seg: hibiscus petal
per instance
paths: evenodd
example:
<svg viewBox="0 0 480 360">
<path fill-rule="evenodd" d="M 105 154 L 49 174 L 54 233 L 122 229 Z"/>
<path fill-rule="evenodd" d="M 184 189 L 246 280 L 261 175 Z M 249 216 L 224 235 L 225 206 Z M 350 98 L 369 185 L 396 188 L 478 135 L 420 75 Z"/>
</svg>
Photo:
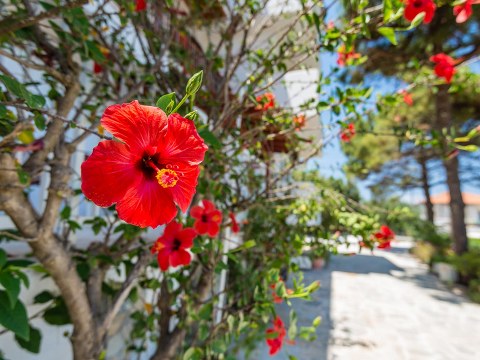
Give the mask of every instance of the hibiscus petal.
<svg viewBox="0 0 480 360">
<path fill-rule="evenodd" d="M 168 118 L 168 127 L 163 144 L 163 149 L 161 149 L 161 160 L 167 163 L 170 161 L 173 163 L 182 162 L 192 166 L 200 164 L 203 161 L 205 152 L 208 148 L 201 137 L 199 136 L 193 121 L 184 118 L 177 114 L 171 114 Z"/>
<path fill-rule="evenodd" d="M 198 178 L 200 171 L 198 166 L 193 166 L 177 165 L 179 170 L 175 170 L 179 175 L 179 179 L 175 186 L 170 189 L 173 199 L 183 212 L 185 213 L 190 205 L 194 195 L 196 192 L 196 187 L 198 182 Z"/>
<path fill-rule="evenodd" d="M 160 268 L 162 271 L 166 271 L 168 269 L 170 260 L 170 256 L 171 254 L 169 250 L 165 249 L 164 249 L 160 251 L 157 256 L 157 260 Z"/>
<path fill-rule="evenodd" d="M 131 154 L 126 145 L 119 142 L 106 140 L 108 141 L 102 141 L 94 148 L 92 153 L 87 160 L 83 162 L 81 168 L 82 190 L 86 197 L 94 202 L 97 206 L 107 207 L 122 199 L 129 188 L 138 183 L 141 173 L 135 168 L 135 164 L 131 159 Z"/>
<path fill-rule="evenodd" d="M 101 120 L 102 126 L 116 137 L 128 145 L 133 152 L 141 152 L 150 147 L 154 147 L 161 143 L 167 129 L 167 116 L 162 110 L 156 107 L 142 105 L 136 100 L 130 103 L 113 105 L 108 107 L 105 111 Z"/>
<path fill-rule="evenodd" d="M 145 179 L 136 186 L 129 189 L 122 200 L 118 202 L 116 208 L 120 218 L 130 224 L 142 227 L 150 227 L 154 228 L 160 225 L 168 223 L 174 218 L 177 213 L 177 209 L 169 192 L 161 187 L 157 182 Z"/>
<path fill-rule="evenodd" d="M 214 204 L 210 201 L 205 199 L 201 201 L 205 210 L 205 212 L 209 213 L 210 212 L 216 209 Z"/>
<path fill-rule="evenodd" d="M 170 258 L 170 263 L 172 267 L 175 267 L 181 265 L 189 265 L 191 261 L 191 256 L 189 252 L 182 249 L 177 250 L 179 251 L 175 251 L 171 253 Z"/>
<path fill-rule="evenodd" d="M 190 216 L 193 218 L 197 219 L 201 219 L 204 213 L 204 208 L 200 206 L 196 205 L 190 209 Z"/>
<path fill-rule="evenodd" d="M 194 224 L 194 228 L 197 232 L 198 234 L 203 235 L 207 233 L 208 231 L 209 226 L 207 222 L 204 222 L 200 220 L 196 220 Z"/>
<path fill-rule="evenodd" d="M 214 222 L 209 222 L 208 225 L 208 232 L 209 236 L 214 237 L 219 233 L 219 224 Z"/>
<path fill-rule="evenodd" d="M 197 235 L 196 231 L 192 228 L 186 228 L 177 234 L 176 238 L 181 241 L 181 248 L 186 249 L 191 248 L 193 245 L 193 240 L 196 236 Z"/>
</svg>

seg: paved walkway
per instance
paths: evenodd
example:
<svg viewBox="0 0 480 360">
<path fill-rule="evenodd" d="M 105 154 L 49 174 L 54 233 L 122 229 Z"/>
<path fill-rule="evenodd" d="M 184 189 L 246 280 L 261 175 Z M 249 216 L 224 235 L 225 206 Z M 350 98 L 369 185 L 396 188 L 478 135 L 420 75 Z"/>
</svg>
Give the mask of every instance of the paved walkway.
<svg viewBox="0 0 480 360">
<path fill-rule="evenodd" d="M 480 305 L 475 304 L 447 289 L 432 275 L 428 273 L 428 268 L 409 255 L 406 247 L 398 245 L 389 251 L 375 251 L 374 256 L 368 254 L 333 257 L 325 270 L 314 270 L 305 272 L 305 279 L 307 283 L 317 280 L 323 285 L 310 302 L 300 301 L 293 302 L 299 319 L 299 324 L 309 325 L 316 316 L 321 315 L 323 319 L 317 333 L 319 338 L 312 343 L 299 341 L 293 346 L 286 345 L 281 353 L 271 358 L 265 345 L 260 346 L 250 358 L 257 360 L 287 360 L 289 355 L 294 355 L 299 360 L 480 360 Z M 288 307 L 281 305 L 278 312 L 284 319 L 288 319 Z"/>
</svg>

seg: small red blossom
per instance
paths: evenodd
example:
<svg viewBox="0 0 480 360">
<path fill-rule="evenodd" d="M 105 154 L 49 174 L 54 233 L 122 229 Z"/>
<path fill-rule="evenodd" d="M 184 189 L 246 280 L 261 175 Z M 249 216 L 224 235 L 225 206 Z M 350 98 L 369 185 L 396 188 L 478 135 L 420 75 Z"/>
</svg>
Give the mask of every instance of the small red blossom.
<svg viewBox="0 0 480 360">
<path fill-rule="evenodd" d="M 377 233 L 373 234 L 375 238 L 378 243 L 377 247 L 380 249 L 387 249 L 391 247 L 390 242 L 394 239 L 395 235 L 395 233 L 388 226 L 384 225 L 382 225 Z"/>
<path fill-rule="evenodd" d="M 435 3 L 431 0 L 406 0 L 406 5 L 404 13 L 404 17 L 410 22 L 414 20 L 417 15 L 421 13 L 425 13 L 425 16 L 423 20 L 423 23 L 427 24 L 431 22 L 434 16 L 435 11 L 436 7 Z"/>
<path fill-rule="evenodd" d="M 153 254 L 158 253 L 157 258 L 159 266 L 162 271 L 166 271 L 169 266 L 176 267 L 180 265 L 188 265 L 191 261 L 191 255 L 187 250 L 191 248 L 193 244 L 193 240 L 197 234 L 193 228 L 183 228 L 183 225 L 174 220 L 167 225 L 162 236 L 157 239 L 151 250 Z"/>
<path fill-rule="evenodd" d="M 136 0 L 135 5 L 135 11 L 138 12 L 144 11 L 146 8 L 146 0 Z"/>
<path fill-rule="evenodd" d="M 476 4 L 480 4 L 480 0 L 467 0 L 460 5 L 454 6 L 453 11 L 453 13 L 456 17 L 456 22 L 458 23 L 462 23 L 468 20 L 473 13 L 472 5 Z"/>
<path fill-rule="evenodd" d="M 305 126 L 306 122 L 306 116 L 303 114 L 299 114 L 293 118 L 293 122 L 296 130 L 299 130 Z"/>
<path fill-rule="evenodd" d="M 343 129 L 340 134 L 341 141 L 346 142 L 350 142 L 350 141 L 356 133 L 355 126 L 353 123 L 351 123 L 346 127 L 348 128 Z"/>
<path fill-rule="evenodd" d="M 217 209 L 213 203 L 205 199 L 201 201 L 203 206 L 194 206 L 191 208 L 190 215 L 196 219 L 194 223 L 194 227 L 198 234 L 202 235 L 207 234 L 211 237 L 215 237 L 218 233 L 220 229 L 220 225 L 222 221 L 222 213 Z"/>
<path fill-rule="evenodd" d="M 343 66 L 348 65 L 351 60 L 360 58 L 361 56 L 360 54 L 355 52 L 353 48 L 351 48 L 351 50 L 347 52 L 346 49 L 345 45 L 341 45 L 338 50 L 337 53 L 338 54 L 337 63 L 339 66 Z"/>
<path fill-rule="evenodd" d="M 406 90 L 402 89 L 403 90 L 400 90 L 399 94 L 403 95 L 403 99 L 404 103 L 408 105 L 408 106 L 412 106 L 413 104 L 413 99 L 410 93 L 409 94 Z"/>
<path fill-rule="evenodd" d="M 237 221 L 234 213 L 232 212 L 230 212 L 229 215 L 229 217 L 231 221 L 231 228 L 232 232 L 236 234 L 237 233 L 240 231 L 240 227 Z"/>
<path fill-rule="evenodd" d="M 439 53 L 430 57 L 430 61 L 436 63 L 434 70 L 435 74 L 439 77 L 443 77 L 449 84 L 452 78 L 456 71 L 455 67 L 456 61 L 451 57 L 443 53 Z"/>
<path fill-rule="evenodd" d="M 272 93 L 268 92 L 263 94 L 256 97 L 256 100 L 259 104 L 254 108 L 257 110 L 261 110 L 265 111 L 271 108 L 275 108 L 275 95 Z"/>
<path fill-rule="evenodd" d="M 331 30 L 335 28 L 335 25 L 333 21 L 331 19 L 327 24 L 327 30 Z"/>
<path fill-rule="evenodd" d="M 203 161 L 207 146 L 197 132 L 193 121 L 184 118 L 177 113 L 167 116 L 160 108 L 141 105 L 136 101 L 127 104 L 113 105 L 106 109 L 101 120 L 101 125 L 121 141 L 107 140 L 101 141 L 93 150 L 92 154 L 81 165 L 82 190 L 85 196 L 99 206 L 108 207 L 115 203 L 119 218 L 130 224 L 142 227 L 156 227 L 170 222 L 177 214 L 176 204 L 183 212 L 187 210 L 196 191 L 197 179 L 200 171 L 199 164 Z"/>
<path fill-rule="evenodd" d="M 266 330 L 267 335 L 266 342 L 270 349 L 268 353 L 272 356 L 279 352 L 283 344 L 286 334 L 286 330 L 283 321 L 278 315 L 273 322 L 273 327 Z"/>
</svg>

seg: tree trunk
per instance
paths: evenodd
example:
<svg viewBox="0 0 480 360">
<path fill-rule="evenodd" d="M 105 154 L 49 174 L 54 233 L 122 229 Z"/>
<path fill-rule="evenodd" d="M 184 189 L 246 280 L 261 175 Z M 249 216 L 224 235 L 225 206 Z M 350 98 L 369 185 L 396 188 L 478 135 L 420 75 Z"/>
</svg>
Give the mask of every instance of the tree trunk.
<svg viewBox="0 0 480 360">
<path fill-rule="evenodd" d="M 422 187 L 424 192 L 425 200 L 425 205 L 428 222 L 434 223 L 434 212 L 433 205 L 431 201 L 430 192 L 430 187 L 428 177 L 428 171 L 426 163 L 426 158 L 424 154 L 424 150 L 422 148 L 418 161 L 421 167 L 422 173 Z"/>
<path fill-rule="evenodd" d="M 457 254 L 462 254 L 468 250 L 468 240 L 466 231 L 465 216 L 465 205 L 462 197 L 461 186 L 458 169 L 459 169 L 459 162 L 457 157 L 444 159 L 444 166 L 446 171 L 447 183 L 449 189 L 450 195 L 451 229 L 454 242 L 454 249 Z M 450 94 L 448 92 L 449 85 L 445 84 L 438 87 L 438 91 L 436 95 L 436 108 L 437 114 L 435 127 L 442 135 L 442 129 L 450 128 L 452 124 L 452 111 Z M 444 136 L 443 138 L 443 149 L 445 153 L 448 149 L 448 145 Z"/>
</svg>

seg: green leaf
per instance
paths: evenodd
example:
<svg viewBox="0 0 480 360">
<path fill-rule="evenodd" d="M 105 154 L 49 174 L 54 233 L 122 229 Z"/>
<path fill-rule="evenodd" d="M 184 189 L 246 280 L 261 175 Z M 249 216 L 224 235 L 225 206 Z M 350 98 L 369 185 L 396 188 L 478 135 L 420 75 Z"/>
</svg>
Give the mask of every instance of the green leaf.
<svg viewBox="0 0 480 360">
<path fill-rule="evenodd" d="M 38 113 L 37 113 L 34 118 L 34 122 L 36 127 L 40 130 L 45 130 L 46 126 L 46 121 L 42 114 Z"/>
<path fill-rule="evenodd" d="M 457 148 L 464 151 L 474 152 L 478 150 L 478 146 L 473 144 L 464 146 L 458 145 L 456 145 Z"/>
<path fill-rule="evenodd" d="M 2 249 L 0 247 L 0 269 L 6 264 L 7 260 L 7 256 L 6 252 Z"/>
<path fill-rule="evenodd" d="M 20 183 L 24 185 L 28 185 L 30 181 L 30 177 L 28 173 L 21 168 L 19 168 L 21 167 L 17 168 L 17 174 L 19 178 Z"/>
<path fill-rule="evenodd" d="M 196 94 L 200 88 L 203 80 L 203 70 L 201 70 L 193 75 L 189 80 L 186 87 L 186 92 L 187 96 L 190 96 Z"/>
<path fill-rule="evenodd" d="M 256 244 L 257 243 L 253 240 L 249 240 L 245 242 L 245 243 L 238 247 L 230 251 L 232 252 L 236 252 L 248 249 L 254 247 Z"/>
<path fill-rule="evenodd" d="M 30 334 L 30 338 L 29 340 L 25 340 L 20 337 L 16 335 L 15 334 L 15 339 L 20 346 L 24 349 L 32 353 L 38 354 L 40 352 L 40 348 L 42 336 L 39 330 L 35 328 L 30 326 L 29 328 Z"/>
<path fill-rule="evenodd" d="M 408 30 L 410 30 L 420 25 L 423 21 L 425 17 L 425 12 L 421 12 L 423 13 L 419 13 L 413 20 L 410 25 L 407 29 Z"/>
<path fill-rule="evenodd" d="M 313 321 L 312 324 L 314 327 L 318 327 L 320 325 L 322 318 L 321 316 L 317 316 Z"/>
<path fill-rule="evenodd" d="M 215 136 L 215 135 L 206 128 L 205 128 L 199 131 L 200 138 L 201 137 L 202 137 L 206 143 L 212 147 L 212 148 L 217 150 L 222 148 L 222 144 L 221 143 Z"/>
<path fill-rule="evenodd" d="M 0 79 L 5 85 L 8 91 L 18 97 L 23 98 L 23 94 L 22 89 L 23 85 L 18 82 L 18 81 L 14 79 L 4 75 L 0 75 Z"/>
<path fill-rule="evenodd" d="M 383 2 L 384 18 L 384 22 L 387 23 L 388 23 L 393 13 L 392 0 L 384 0 Z"/>
<path fill-rule="evenodd" d="M 185 353 L 183 357 L 183 360 L 200 360 L 204 359 L 203 355 L 203 351 L 199 348 L 194 347 L 190 347 Z"/>
<path fill-rule="evenodd" d="M 224 354 L 227 350 L 227 346 L 226 342 L 222 339 L 218 339 L 214 341 L 212 345 L 212 350 L 216 353 L 220 354 Z"/>
<path fill-rule="evenodd" d="M 161 96 L 157 101 L 155 105 L 161 109 L 168 115 L 174 107 L 175 105 L 175 93 L 174 92 Z"/>
<path fill-rule="evenodd" d="M 10 304 L 8 294 L 4 291 L 0 291 L 0 325 L 1 325 L 10 330 L 23 339 L 28 341 L 30 336 L 27 313 L 25 307 L 21 301 L 17 301 L 13 309 L 10 308 Z"/>
<path fill-rule="evenodd" d="M 16 277 L 14 277 L 12 273 L 8 272 L 4 272 L 0 273 L 0 283 L 5 289 L 7 293 L 10 303 L 11 308 L 14 308 L 17 302 L 19 294 L 20 294 L 20 280 Z"/>
<path fill-rule="evenodd" d="M 205 305 L 199 310 L 198 316 L 203 320 L 210 320 L 212 316 L 213 308 L 213 304 L 211 303 L 209 303 Z"/>
<path fill-rule="evenodd" d="M 70 218 L 71 214 L 71 207 L 67 205 L 62 209 L 62 211 L 60 213 L 61 219 L 66 220 Z"/>
<path fill-rule="evenodd" d="M 38 294 L 34 297 L 34 303 L 37 304 L 42 304 L 46 303 L 55 299 L 55 296 L 51 293 L 50 292 L 45 290 Z"/>
<path fill-rule="evenodd" d="M 379 29 L 378 27 L 378 32 L 387 38 L 393 45 L 397 45 L 397 42 L 394 29 L 389 27 L 380 27 Z"/>
<path fill-rule="evenodd" d="M 68 310 L 65 305 L 63 301 L 58 301 L 57 305 L 51 308 L 46 310 L 43 315 L 44 320 L 48 323 L 52 325 L 63 325 L 70 324 L 71 322 L 68 312 Z"/>
<path fill-rule="evenodd" d="M 18 140 L 24 144 L 30 144 L 35 140 L 33 132 L 34 131 L 29 129 L 23 131 L 17 136 Z"/>
</svg>

